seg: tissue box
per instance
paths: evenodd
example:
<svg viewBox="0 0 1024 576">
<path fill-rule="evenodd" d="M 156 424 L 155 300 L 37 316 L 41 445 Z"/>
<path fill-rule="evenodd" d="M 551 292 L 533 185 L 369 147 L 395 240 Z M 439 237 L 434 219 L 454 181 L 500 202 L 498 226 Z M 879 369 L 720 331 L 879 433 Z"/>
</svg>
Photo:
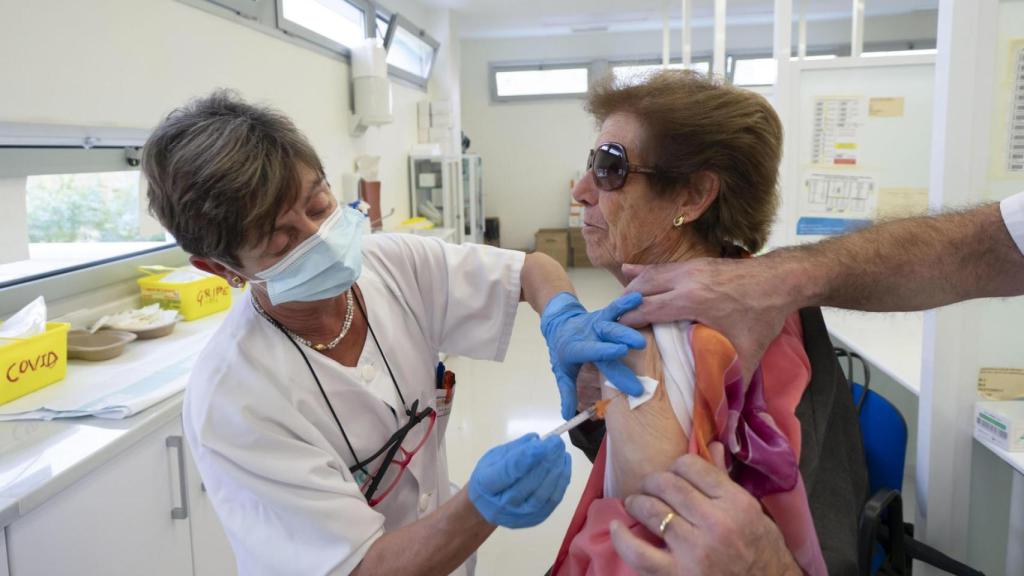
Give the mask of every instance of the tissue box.
<svg viewBox="0 0 1024 576">
<path fill-rule="evenodd" d="M 60 381 L 65 377 L 67 368 L 67 335 L 70 323 L 47 323 L 44 333 L 8 344 L 0 347 L 0 404 L 4 404 L 41 388 Z"/>
<path fill-rule="evenodd" d="M 194 320 L 229 308 L 231 304 L 231 294 L 230 287 L 224 279 L 217 276 L 213 276 L 185 283 L 165 283 L 160 281 L 168 274 L 154 274 L 138 280 L 143 306 L 156 303 L 165 309 L 177 310 L 185 320 Z"/>
<path fill-rule="evenodd" d="M 1002 449 L 1013 452 L 1024 451 L 1024 401 L 980 401 L 975 404 L 975 429 L 977 434 Z"/>
</svg>

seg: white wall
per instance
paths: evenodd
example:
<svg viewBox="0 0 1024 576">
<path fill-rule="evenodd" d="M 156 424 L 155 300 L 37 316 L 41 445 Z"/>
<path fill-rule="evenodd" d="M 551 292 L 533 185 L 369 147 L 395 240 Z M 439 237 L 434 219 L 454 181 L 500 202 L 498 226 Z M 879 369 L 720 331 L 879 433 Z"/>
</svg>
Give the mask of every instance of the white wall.
<svg viewBox="0 0 1024 576">
<path fill-rule="evenodd" d="M 27 219 L 5 219 L 0 227 L 0 264 L 28 259 L 29 255 L 27 239 L 28 235 Z M 21 214 L 27 212 L 27 204 L 25 191 L 26 177 L 0 177 L 0 213 L 7 214 Z"/>
<path fill-rule="evenodd" d="M 574 98 L 511 103 L 492 103 L 490 97 L 488 66 L 492 63 L 527 61 L 591 60 L 596 59 L 621 60 L 660 56 L 661 32 L 585 34 L 555 37 L 515 39 L 464 39 L 460 48 L 462 55 L 461 78 L 463 128 L 472 141 L 472 149 L 483 157 L 487 216 L 500 216 L 503 247 L 527 249 L 533 247 L 533 235 L 538 228 L 565 227 L 568 219 L 569 183 L 585 166 L 586 155 L 596 133 L 592 120 L 582 109 L 582 100 Z M 886 42 L 898 40 L 935 40 L 935 13 L 908 15 L 869 19 L 865 26 L 866 42 Z M 751 53 L 771 53 L 771 26 L 730 26 L 726 32 L 729 51 Z M 808 28 L 809 44 L 844 44 L 849 40 L 849 21 L 811 22 Z M 711 51 L 711 29 L 694 29 L 694 53 Z M 680 38 L 677 30 L 672 36 L 673 60 L 679 60 Z"/>
<path fill-rule="evenodd" d="M 397 210 L 386 226 L 408 217 L 407 152 L 417 138 L 416 102 L 427 97 L 425 91 L 394 83 L 394 124 L 372 129 L 362 138 L 349 138 L 349 71 L 346 63 L 174 0 L 95 0 L 88 2 L 37 0 L 30 2 L 5 2 L 0 27 L 0 121 L 124 127 L 152 129 L 170 109 L 220 86 L 236 89 L 249 100 L 273 105 L 291 116 L 319 151 L 331 183 L 340 194 L 342 173 L 354 171 L 353 158 L 361 154 L 381 154 L 382 213 Z M 404 14 L 442 42 L 441 61 L 450 60 L 449 11 L 426 8 L 412 0 L 390 0 L 385 5 Z M 450 91 L 444 83 L 458 82 L 458 66 L 449 64 L 443 79 L 431 81 L 430 91 Z M 0 209 L 8 210 L 7 201 L 0 197 Z"/>
</svg>

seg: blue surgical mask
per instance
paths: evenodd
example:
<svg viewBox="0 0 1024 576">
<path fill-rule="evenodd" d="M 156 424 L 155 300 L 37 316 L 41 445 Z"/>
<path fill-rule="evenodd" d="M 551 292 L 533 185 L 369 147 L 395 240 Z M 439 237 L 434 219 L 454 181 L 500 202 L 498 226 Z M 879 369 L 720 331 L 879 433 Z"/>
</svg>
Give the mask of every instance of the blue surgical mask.
<svg viewBox="0 0 1024 576">
<path fill-rule="evenodd" d="M 264 285 L 271 303 L 275 306 L 295 301 L 308 302 L 333 298 L 347 291 L 358 278 L 361 272 L 362 256 L 361 246 L 365 216 L 360 212 L 347 206 L 339 206 L 323 223 L 316 234 L 302 242 L 275 264 L 256 274 L 256 282 Z"/>
</svg>

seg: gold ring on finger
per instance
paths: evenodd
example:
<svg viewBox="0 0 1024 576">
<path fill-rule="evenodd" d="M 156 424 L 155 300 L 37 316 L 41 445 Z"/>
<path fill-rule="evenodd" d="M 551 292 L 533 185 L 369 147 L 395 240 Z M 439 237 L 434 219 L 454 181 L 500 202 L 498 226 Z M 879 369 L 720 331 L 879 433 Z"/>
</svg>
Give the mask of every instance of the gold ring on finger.
<svg viewBox="0 0 1024 576">
<path fill-rule="evenodd" d="M 674 512 L 669 512 L 664 518 L 661 522 L 659 526 L 659 534 L 663 539 L 666 530 L 669 524 L 676 515 Z"/>
</svg>

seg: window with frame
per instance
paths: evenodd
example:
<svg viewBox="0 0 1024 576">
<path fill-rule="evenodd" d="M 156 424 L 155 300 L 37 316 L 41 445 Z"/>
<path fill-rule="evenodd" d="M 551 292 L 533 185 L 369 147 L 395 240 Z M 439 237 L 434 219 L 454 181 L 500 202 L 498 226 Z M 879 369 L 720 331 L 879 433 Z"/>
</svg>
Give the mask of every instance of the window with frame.
<svg viewBox="0 0 1024 576">
<path fill-rule="evenodd" d="M 398 14 L 388 49 L 387 62 L 391 75 L 424 87 L 429 79 L 440 44 L 424 31 L 402 16 Z M 377 37 L 386 41 L 390 21 L 388 16 L 378 12 L 376 20 Z"/>
<path fill-rule="evenodd" d="M 672 70 L 682 70 L 687 68 L 684 64 L 677 62 L 664 66 L 661 64 L 620 64 L 612 66 L 612 72 L 616 83 L 625 84 L 633 84 L 641 82 L 651 74 L 665 68 Z M 710 69 L 710 62 L 706 61 L 700 61 L 696 62 L 692 62 L 688 68 L 705 75 L 709 73 Z"/>
<path fill-rule="evenodd" d="M 860 56 L 867 58 L 878 57 L 903 56 L 910 56 L 933 55 L 937 54 L 937 48 L 923 48 L 919 49 L 909 48 L 911 49 L 891 50 L 863 51 Z"/>
<path fill-rule="evenodd" d="M 367 12 L 366 6 L 347 0 L 278 0 L 278 27 L 286 33 L 303 38 L 329 49 L 344 52 L 362 42 L 366 35 L 365 19 Z"/>
<path fill-rule="evenodd" d="M 569 96 L 583 95 L 587 92 L 589 85 L 589 68 L 586 64 L 576 66 L 515 68 L 495 68 L 492 72 L 494 95 L 497 99 L 518 99 L 534 97 Z"/>
<path fill-rule="evenodd" d="M 5 212 L 5 225 L 0 233 L 0 288 L 91 265 L 175 246 L 175 240 L 149 215 L 144 183 L 138 168 L 127 165 L 123 148 L 102 149 L 0 148 L 0 202 Z"/>
<path fill-rule="evenodd" d="M 732 81 L 735 86 L 766 86 L 775 84 L 777 76 L 777 61 L 773 58 L 748 58 L 744 59 L 738 58 L 732 63 Z"/>
</svg>

